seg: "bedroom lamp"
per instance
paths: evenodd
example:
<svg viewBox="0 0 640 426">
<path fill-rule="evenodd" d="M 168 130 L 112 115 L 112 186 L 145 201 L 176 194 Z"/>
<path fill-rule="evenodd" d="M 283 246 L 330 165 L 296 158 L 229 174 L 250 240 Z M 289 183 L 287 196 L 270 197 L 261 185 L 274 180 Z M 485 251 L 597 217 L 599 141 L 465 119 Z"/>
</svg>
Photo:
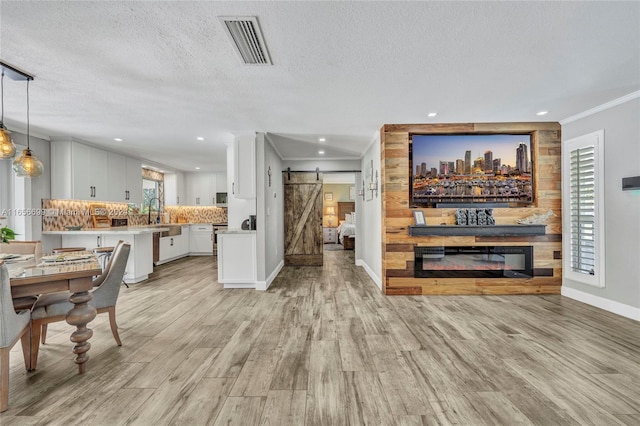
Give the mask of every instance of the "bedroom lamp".
<svg viewBox="0 0 640 426">
<path fill-rule="evenodd" d="M 332 206 L 330 206 L 326 208 L 326 214 L 328 217 L 327 221 L 329 225 L 329 227 L 332 227 L 333 225 L 333 219 L 335 215 L 335 208 Z"/>
</svg>

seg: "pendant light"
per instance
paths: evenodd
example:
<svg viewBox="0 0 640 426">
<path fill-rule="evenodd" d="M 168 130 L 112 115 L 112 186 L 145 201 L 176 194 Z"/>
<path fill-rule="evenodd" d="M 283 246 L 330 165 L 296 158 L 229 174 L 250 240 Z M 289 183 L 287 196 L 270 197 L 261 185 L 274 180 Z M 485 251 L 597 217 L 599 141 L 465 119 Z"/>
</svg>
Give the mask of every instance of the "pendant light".
<svg viewBox="0 0 640 426">
<path fill-rule="evenodd" d="M 0 132 L 0 159 L 10 159 L 14 157 L 16 152 L 16 147 L 11 137 L 11 132 L 7 130 L 3 123 L 4 115 L 4 72 L 4 68 L 2 68 L 2 76 L 0 82 L 0 87 L 1 93 L 0 97 L 1 101 Z"/>
<path fill-rule="evenodd" d="M 32 152 L 30 148 L 30 131 L 29 108 L 29 83 L 30 79 L 27 79 L 27 149 L 23 150 L 21 155 L 13 161 L 13 170 L 15 171 L 17 176 L 26 177 L 37 177 L 43 174 L 44 168 L 42 163 Z"/>
</svg>

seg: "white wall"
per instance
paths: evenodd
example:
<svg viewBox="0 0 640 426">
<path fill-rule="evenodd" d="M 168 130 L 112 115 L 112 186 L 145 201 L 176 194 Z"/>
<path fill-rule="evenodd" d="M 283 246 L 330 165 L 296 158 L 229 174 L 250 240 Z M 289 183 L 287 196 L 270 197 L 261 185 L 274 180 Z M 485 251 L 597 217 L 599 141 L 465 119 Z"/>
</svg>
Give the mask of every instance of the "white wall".
<svg viewBox="0 0 640 426">
<path fill-rule="evenodd" d="M 257 223 L 257 289 L 266 290 L 284 264 L 284 224 L 282 166 L 281 159 L 271 144 L 262 134 L 258 134 L 256 139 Z M 269 169 L 271 174 L 271 182 L 269 182 Z"/>
<path fill-rule="evenodd" d="M 605 200 L 605 288 L 598 288 L 567 279 L 563 280 L 562 294 L 626 316 L 640 320 L 640 190 L 630 191 L 622 191 L 621 178 L 640 175 L 640 98 L 637 96 L 628 101 L 578 119 L 563 123 L 562 132 L 563 142 L 599 130 L 604 129 Z M 567 235 L 569 231 L 563 228 L 563 234 Z"/>
<path fill-rule="evenodd" d="M 357 246 L 356 257 L 356 264 L 364 267 L 364 268 L 378 287 L 382 289 L 382 248 L 381 244 L 382 238 L 381 234 L 382 224 L 382 192 L 383 188 L 380 185 L 377 197 L 374 193 L 372 200 L 368 200 L 366 196 L 364 202 L 361 197 L 357 198 L 356 210 L 359 211 L 356 231 L 360 242 Z M 362 177 L 357 176 L 357 185 L 359 189 L 362 184 L 362 180 L 365 175 L 366 168 L 373 160 L 373 177 L 378 172 L 379 186 L 382 182 L 380 173 L 381 155 L 379 134 L 377 134 L 365 154 L 361 161 L 360 169 L 362 170 Z"/>
</svg>

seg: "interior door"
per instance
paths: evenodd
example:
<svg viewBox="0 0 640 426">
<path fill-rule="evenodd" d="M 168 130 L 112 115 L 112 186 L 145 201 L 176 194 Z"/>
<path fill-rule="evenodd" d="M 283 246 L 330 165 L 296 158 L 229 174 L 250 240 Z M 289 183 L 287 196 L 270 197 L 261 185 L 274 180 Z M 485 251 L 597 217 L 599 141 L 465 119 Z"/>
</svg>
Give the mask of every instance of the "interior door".
<svg viewBox="0 0 640 426">
<path fill-rule="evenodd" d="M 286 265 L 293 265 L 322 266 L 323 262 L 322 213 L 322 173 L 305 173 L 283 172 L 284 190 L 284 204 L 285 212 L 284 216 L 285 246 L 284 261 Z"/>
</svg>

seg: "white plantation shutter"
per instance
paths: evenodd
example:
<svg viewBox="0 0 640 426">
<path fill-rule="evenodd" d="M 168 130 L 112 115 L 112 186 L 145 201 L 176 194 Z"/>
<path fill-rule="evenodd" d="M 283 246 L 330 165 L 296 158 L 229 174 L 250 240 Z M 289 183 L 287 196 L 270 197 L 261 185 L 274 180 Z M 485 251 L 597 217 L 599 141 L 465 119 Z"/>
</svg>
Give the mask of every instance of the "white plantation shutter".
<svg viewBox="0 0 640 426">
<path fill-rule="evenodd" d="M 595 181 L 595 146 L 589 146 L 571 151 L 570 187 L 571 247 L 571 269 L 575 272 L 593 275 L 595 274 Z"/>
<path fill-rule="evenodd" d="M 604 236 L 602 176 L 604 176 L 602 153 L 603 132 L 599 131 L 566 142 L 564 153 L 563 170 L 564 189 L 563 193 L 564 219 L 563 230 L 564 260 L 564 271 L 565 277 L 585 283 L 602 287 L 604 277 L 603 273 L 604 263 Z"/>
</svg>

